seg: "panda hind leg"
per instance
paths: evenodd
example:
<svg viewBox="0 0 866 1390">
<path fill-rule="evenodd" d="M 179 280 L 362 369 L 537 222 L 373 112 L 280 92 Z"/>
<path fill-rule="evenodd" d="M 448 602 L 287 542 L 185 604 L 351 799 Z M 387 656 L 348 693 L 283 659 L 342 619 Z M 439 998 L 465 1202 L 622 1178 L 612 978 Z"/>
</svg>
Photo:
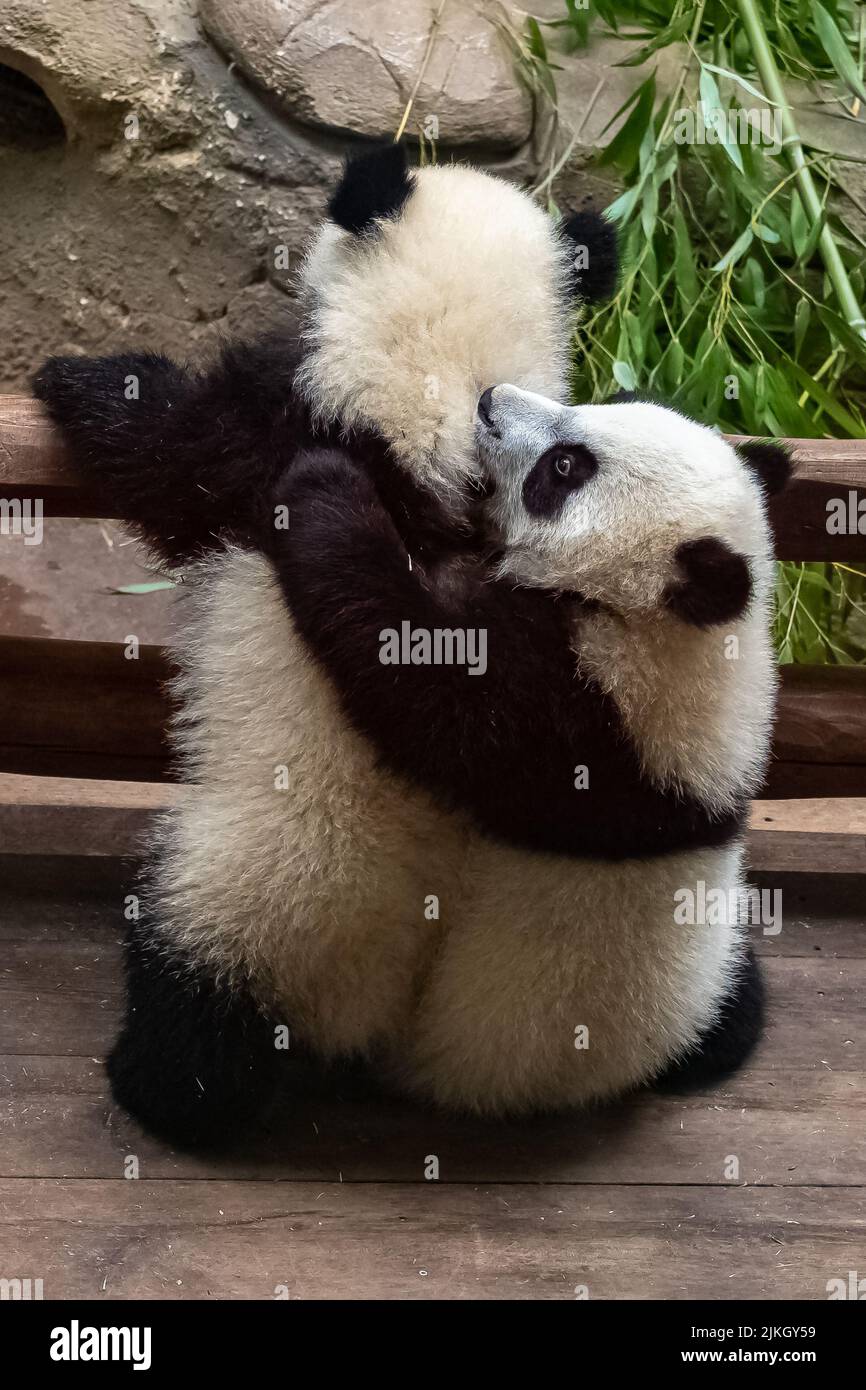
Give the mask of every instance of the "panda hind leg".
<svg viewBox="0 0 866 1390">
<path fill-rule="evenodd" d="M 664 1091 L 685 1091 L 700 1088 L 733 1074 L 745 1063 L 759 1041 L 763 1031 L 766 994 L 762 970 L 753 950 L 750 946 L 744 956 L 742 971 L 722 1005 L 717 1020 L 691 1051 L 672 1063 L 654 1082 L 655 1088 Z"/>
<path fill-rule="evenodd" d="M 147 1130 L 177 1148 L 218 1148 L 229 1144 L 258 1117 L 276 1088 L 278 1064 L 273 1024 L 261 1011 L 253 997 L 236 986 L 223 985 L 203 969 L 169 959 L 138 926 L 131 931 L 126 944 L 127 1010 L 123 1028 L 106 1062 L 113 1098 Z"/>
</svg>

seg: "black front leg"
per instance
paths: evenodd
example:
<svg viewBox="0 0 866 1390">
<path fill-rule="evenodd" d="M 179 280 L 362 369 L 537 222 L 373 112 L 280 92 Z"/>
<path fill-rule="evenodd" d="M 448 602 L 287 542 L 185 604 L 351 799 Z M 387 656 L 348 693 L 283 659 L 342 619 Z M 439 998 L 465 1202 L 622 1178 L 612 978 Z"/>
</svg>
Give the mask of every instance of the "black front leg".
<svg viewBox="0 0 866 1390">
<path fill-rule="evenodd" d="M 388 633 L 400 633 L 406 623 L 413 630 L 453 629 L 473 620 L 459 605 L 451 608 L 435 596 L 408 553 L 368 474 L 345 454 L 334 450 L 313 450 L 299 456 L 282 477 L 273 496 L 279 522 L 267 544 L 285 596 L 301 634 L 334 683 L 350 719 L 395 766 L 429 786 L 451 785 L 460 772 L 463 738 L 479 700 L 484 678 L 468 676 L 465 667 L 390 662 L 382 659 Z"/>
<path fill-rule="evenodd" d="M 276 1086 L 279 1058 L 286 1055 L 276 1049 L 275 1029 L 246 988 L 219 983 L 202 965 L 166 955 L 138 924 L 132 928 L 126 944 L 127 1004 L 124 1026 L 106 1062 L 114 1099 L 149 1131 L 179 1148 L 218 1147 L 231 1143 L 262 1110 Z"/>
<path fill-rule="evenodd" d="M 264 342 L 258 345 L 225 347 L 220 359 L 208 370 L 197 374 L 156 353 L 126 353 L 102 358 L 56 357 L 47 360 L 34 379 L 33 391 L 60 430 L 74 466 L 105 504 L 106 512 L 134 522 L 148 541 L 168 563 L 181 563 L 230 539 L 245 540 L 259 529 L 267 495 L 294 444 L 300 423 L 293 391 L 295 356 L 292 345 Z"/>
<path fill-rule="evenodd" d="M 316 450 L 299 456 L 277 485 L 274 503 L 288 513 L 288 529 L 273 529 L 268 545 L 287 601 L 302 636 L 331 679 L 354 726 L 371 740 L 387 765 L 452 806 L 469 809 L 486 827 L 549 848 L 547 826 L 565 821 L 549 790 L 563 769 L 573 767 L 572 743 L 580 734 L 582 715 L 572 718 L 575 678 L 565 612 L 546 595 L 493 581 L 480 564 L 435 584 L 407 551 L 368 474 L 342 451 Z M 444 654 L 444 643 L 463 642 L 463 658 Z M 425 655 L 423 641 L 440 642 L 438 656 Z M 570 776 L 564 793 L 572 809 Z"/>
</svg>

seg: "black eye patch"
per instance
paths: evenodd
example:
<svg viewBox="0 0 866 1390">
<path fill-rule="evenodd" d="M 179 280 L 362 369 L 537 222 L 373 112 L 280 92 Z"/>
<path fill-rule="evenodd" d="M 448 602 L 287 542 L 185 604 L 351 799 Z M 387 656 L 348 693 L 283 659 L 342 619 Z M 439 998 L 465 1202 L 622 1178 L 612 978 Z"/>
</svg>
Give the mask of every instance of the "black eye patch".
<svg viewBox="0 0 866 1390">
<path fill-rule="evenodd" d="M 522 493 L 524 506 L 531 515 L 550 519 L 556 517 L 561 510 L 569 494 L 583 486 L 598 471 L 598 461 L 590 450 L 579 444 L 554 445 L 541 455 L 525 480 Z"/>
</svg>

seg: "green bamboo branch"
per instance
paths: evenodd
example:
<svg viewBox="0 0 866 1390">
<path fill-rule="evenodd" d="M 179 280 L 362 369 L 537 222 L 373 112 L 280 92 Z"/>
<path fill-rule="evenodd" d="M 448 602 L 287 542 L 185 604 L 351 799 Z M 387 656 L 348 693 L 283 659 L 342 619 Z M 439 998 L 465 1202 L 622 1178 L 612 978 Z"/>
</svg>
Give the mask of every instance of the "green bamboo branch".
<svg viewBox="0 0 866 1390">
<path fill-rule="evenodd" d="M 787 99 L 755 0 L 738 0 L 738 5 L 752 50 L 753 57 L 767 97 L 779 109 L 783 134 L 783 148 L 794 172 L 803 205 L 814 224 L 824 219 L 821 200 L 806 159 L 791 107 Z M 825 222 L 818 243 L 826 270 L 835 290 L 842 312 L 851 329 L 866 342 L 866 319 L 856 297 L 839 250 L 829 226 Z"/>
</svg>

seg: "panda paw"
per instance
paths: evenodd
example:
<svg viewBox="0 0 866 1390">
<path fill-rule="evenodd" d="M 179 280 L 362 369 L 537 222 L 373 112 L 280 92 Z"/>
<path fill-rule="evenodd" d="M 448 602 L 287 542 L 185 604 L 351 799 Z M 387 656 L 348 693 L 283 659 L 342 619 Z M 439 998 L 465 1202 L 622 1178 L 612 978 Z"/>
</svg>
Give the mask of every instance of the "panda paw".
<svg viewBox="0 0 866 1390">
<path fill-rule="evenodd" d="M 222 1149 L 239 1140 L 262 1111 L 272 1091 L 270 1080 L 245 1052 L 242 1040 L 237 1040 L 238 1051 L 235 1057 L 217 1052 L 218 1064 L 200 1050 L 193 1050 L 191 1058 L 172 1055 L 170 1066 L 149 1034 L 145 1040 L 135 1023 L 123 1029 L 105 1063 L 114 1101 L 147 1131 L 179 1150 Z"/>
<path fill-rule="evenodd" d="M 273 495 L 275 526 L 287 530 L 299 524 L 342 525 L 351 517 L 381 507 L 374 485 L 365 470 L 347 454 L 339 450 L 317 449 L 300 454 L 284 472 L 276 484 Z M 287 528 L 285 524 L 286 510 L 289 518 Z"/>
<path fill-rule="evenodd" d="M 128 353 L 105 357 L 57 356 L 49 358 L 35 375 L 32 384 L 34 394 L 73 447 L 87 446 L 88 455 L 96 459 L 103 448 L 113 453 L 136 452 L 141 446 L 150 423 L 176 403 L 190 379 L 184 370 L 161 355 L 150 353 Z"/>
<path fill-rule="evenodd" d="M 722 1003 L 716 1021 L 700 1040 L 694 1049 L 670 1065 L 654 1082 L 656 1089 L 676 1092 L 702 1088 L 728 1077 L 744 1065 L 761 1039 L 766 1011 L 766 992 L 763 973 L 751 945 L 744 954 L 740 972 Z"/>
</svg>

